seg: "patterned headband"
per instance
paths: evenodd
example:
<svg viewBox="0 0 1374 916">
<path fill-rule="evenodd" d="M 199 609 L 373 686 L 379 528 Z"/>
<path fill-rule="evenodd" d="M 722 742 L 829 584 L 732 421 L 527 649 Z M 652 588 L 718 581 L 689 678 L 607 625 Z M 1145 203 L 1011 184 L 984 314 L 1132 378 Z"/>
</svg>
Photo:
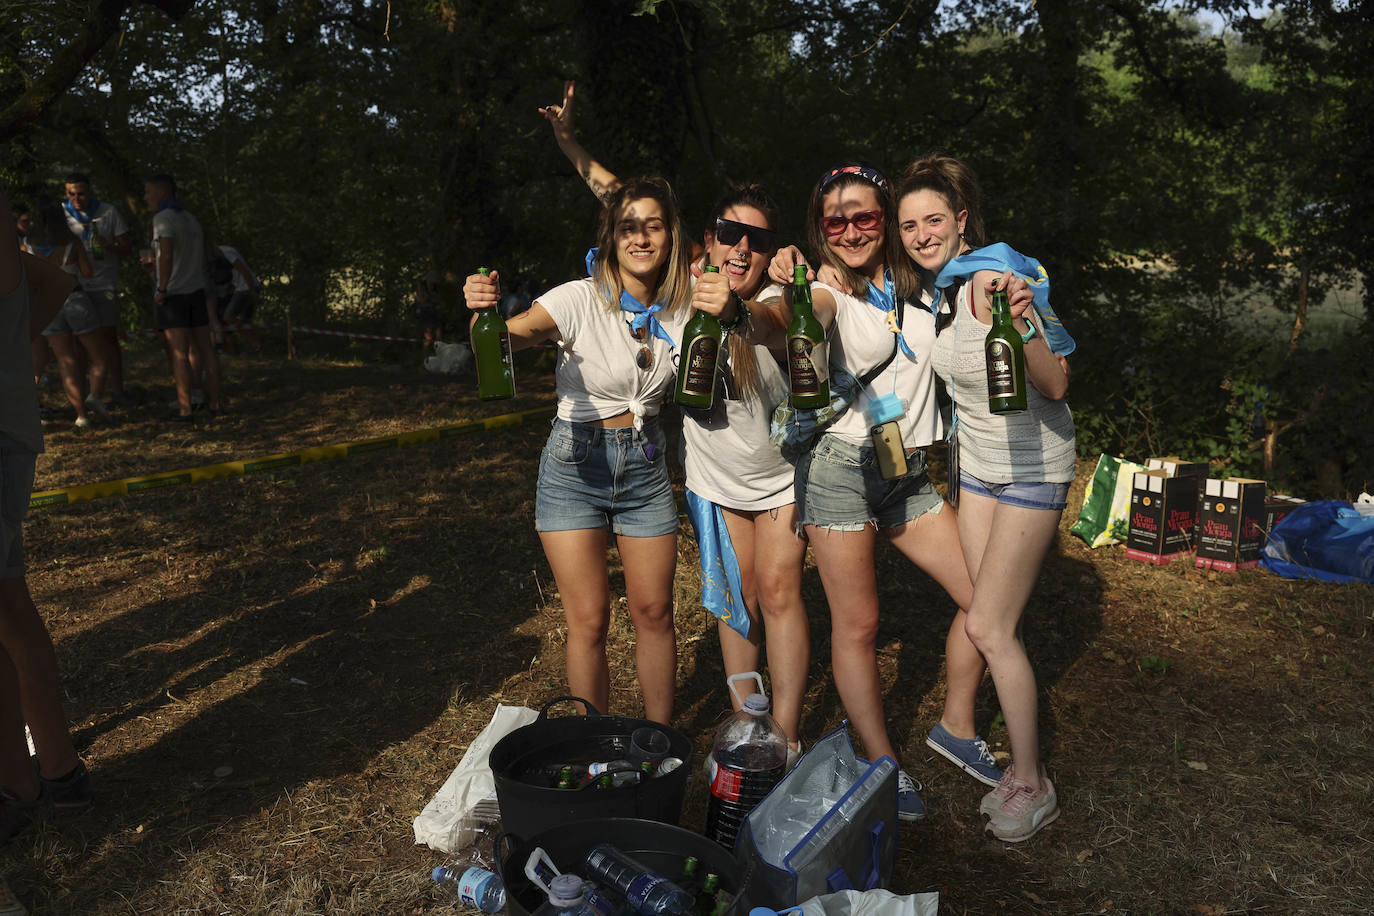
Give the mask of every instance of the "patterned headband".
<svg viewBox="0 0 1374 916">
<path fill-rule="evenodd" d="M 832 169 L 821 179 L 820 186 L 822 190 L 840 176 L 846 174 L 853 174 L 868 180 L 882 190 L 890 192 L 890 186 L 886 178 L 877 170 L 866 166 L 851 165 Z"/>
</svg>

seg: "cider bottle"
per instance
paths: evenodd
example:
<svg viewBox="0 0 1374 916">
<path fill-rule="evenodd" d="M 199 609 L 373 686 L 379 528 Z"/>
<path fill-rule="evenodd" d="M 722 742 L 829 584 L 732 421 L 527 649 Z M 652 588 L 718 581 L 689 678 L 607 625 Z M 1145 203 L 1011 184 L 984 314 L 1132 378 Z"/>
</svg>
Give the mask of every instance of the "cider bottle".
<svg viewBox="0 0 1374 916">
<path fill-rule="evenodd" d="M 830 395 L 828 364 L 828 344 L 823 326 L 814 316 L 810 287 L 806 279 L 807 265 L 799 264 L 794 267 L 792 299 L 793 316 L 786 331 L 789 375 L 792 406 L 798 408 L 819 408 L 830 404 Z"/>
<path fill-rule="evenodd" d="M 470 340 L 476 364 L 479 397 L 487 400 L 513 398 L 515 391 L 512 348 L 506 323 L 495 306 L 477 310 L 478 316 L 471 327 Z M 479 273 L 486 277 L 490 272 L 489 268 L 481 267 Z"/>
<path fill-rule="evenodd" d="M 1008 295 L 1004 288 L 993 291 L 991 301 L 992 325 L 985 339 L 985 352 L 989 411 L 994 414 L 1014 414 L 1026 410 L 1026 372 L 1022 336 L 1014 327 L 1009 308 Z"/>
<path fill-rule="evenodd" d="M 697 308 L 684 329 L 680 352 L 675 397 L 677 404 L 687 407 L 709 409 L 713 403 L 717 365 L 722 341 L 722 329 L 716 316 Z M 718 267 L 709 264 L 709 253 L 703 269 L 704 274 L 718 273 Z"/>
</svg>

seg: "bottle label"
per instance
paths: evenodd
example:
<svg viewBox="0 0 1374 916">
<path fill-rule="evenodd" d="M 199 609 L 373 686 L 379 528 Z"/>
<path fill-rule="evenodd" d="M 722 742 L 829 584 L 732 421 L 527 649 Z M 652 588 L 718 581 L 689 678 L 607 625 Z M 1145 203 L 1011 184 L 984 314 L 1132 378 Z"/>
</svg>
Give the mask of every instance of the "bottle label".
<svg viewBox="0 0 1374 916">
<path fill-rule="evenodd" d="M 1014 370 L 1014 351 L 1004 340 L 994 339 L 986 344 L 986 367 L 989 398 L 1015 398 L 1019 396 L 1016 374 Z"/>
<path fill-rule="evenodd" d="M 463 874 L 458 883 L 458 895 L 463 902 L 474 908 L 481 909 L 480 901 L 484 895 L 488 884 L 496 877 L 493 873 L 479 867 L 474 866 L 467 869 Z"/>
<path fill-rule="evenodd" d="M 503 363 L 508 371 L 513 365 L 513 352 L 509 333 L 504 331 L 499 334 L 501 357 Z"/>
<path fill-rule="evenodd" d="M 709 396 L 713 391 L 720 343 L 711 335 L 701 335 L 692 339 L 684 349 L 683 366 L 684 379 L 681 387 L 684 394 L 699 396 Z"/>
<path fill-rule="evenodd" d="M 818 395 L 829 380 L 828 371 L 828 342 L 823 340 L 818 341 L 798 334 L 788 339 L 789 368 L 791 391 L 794 396 Z"/>
</svg>

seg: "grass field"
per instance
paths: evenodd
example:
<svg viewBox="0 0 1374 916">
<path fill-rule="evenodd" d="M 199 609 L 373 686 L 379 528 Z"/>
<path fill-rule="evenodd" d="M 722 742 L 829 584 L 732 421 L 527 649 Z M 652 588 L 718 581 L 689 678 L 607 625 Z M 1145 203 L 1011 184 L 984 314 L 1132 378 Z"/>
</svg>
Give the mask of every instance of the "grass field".
<svg viewBox="0 0 1374 916">
<path fill-rule="evenodd" d="M 562 608 L 532 527 L 534 475 L 545 428 L 534 424 L 439 443 L 30 513 L 26 528 L 31 588 L 55 640 L 76 741 L 92 771 L 97 801 L 90 811 L 50 821 L 0 850 L 0 868 L 33 914 L 436 914 L 457 912 L 427 877 L 443 856 L 413 843 L 411 822 L 500 702 L 537 706 L 562 691 Z M 923 746 L 942 699 L 941 655 L 952 604 L 932 582 L 886 550 L 879 555 L 884 621 L 878 641 L 890 729 L 907 769 L 927 784 L 928 820 L 903 828 L 893 890 L 938 890 L 946 913 L 1366 913 L 1374 896 L 1370 700 L 1374 677 L 1374 589 L 1283 580 L 1260 571 L 1231 575 L 1134 563 L 1117 547 L 1091 551 L 1066 532 L 1082 501 L 1086 464 L 1029 609 L 1026 638 L 1041 682 L 1042 741 L 1063 809 L 1061 820 L 1021 847 L 984 840 L 976 814 L 982 788 Z M 151 346 L 130 349 L 131 376 L 146 398 L 109 427 L 81 432 L 59 417 L 39 465 L 37 489 L 164 471 L 476 419 L 552 403 L 551 380 L 525 370 L 518 399 L 493 406 L 476 400 L 471 382 L 423 374 L 413 351 L 387 366 L 342 345 L 316 343 L 296 362 L 275 355 L 229 359 L 229 417 L 189 428 L 164 422 L 170 390 Z M 703 754 L 728 708 L 715 634 L 696 602 L 695 548 L 684 525 L 676 587 L 679 646 L 677 725 Z M 804 580 L 815 645 L 804 733 L 812 741 L 844 718 L 829 677 L 828 614 L 815 569 Z M 614 711 L 637 713 L 639 697 L 627 659 L 634 637 L 622 612 L 611 627 Z M 996 749 L 1006 751 L 990 681 L 983 691 L 980 722 Z M 694 764 L 683 823 L 700 828 L 707 789 Z"/>
</svg>

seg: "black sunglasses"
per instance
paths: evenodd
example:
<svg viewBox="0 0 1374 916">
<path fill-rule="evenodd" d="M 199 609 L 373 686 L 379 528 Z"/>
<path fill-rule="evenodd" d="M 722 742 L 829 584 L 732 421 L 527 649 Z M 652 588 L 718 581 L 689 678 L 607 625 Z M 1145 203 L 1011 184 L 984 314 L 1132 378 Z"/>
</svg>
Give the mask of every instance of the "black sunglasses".
<svg viewBox="0 0 1374 916">
<path fill-rule="evenodd" d="M 654 359 L 653 352 L 647 344 L 648 336 L 647 328 L 635 329 L 630 320 L 626 320 L 626 325 L 631 337 L 641 344 L 635 358 L 636 364 L 639 369 L 647 371 L 653 366 Z"/>
<path fill-rule="evenodd" d="M 776 243 L 776 232 L 770 229 L 754 226 L 723 218 L 716 218 L 715 240 L 726 245 L 734 245 L 743 237 L 747 236 L 751 251 L 765 253 L 774 251 Z"/>
</svg>

